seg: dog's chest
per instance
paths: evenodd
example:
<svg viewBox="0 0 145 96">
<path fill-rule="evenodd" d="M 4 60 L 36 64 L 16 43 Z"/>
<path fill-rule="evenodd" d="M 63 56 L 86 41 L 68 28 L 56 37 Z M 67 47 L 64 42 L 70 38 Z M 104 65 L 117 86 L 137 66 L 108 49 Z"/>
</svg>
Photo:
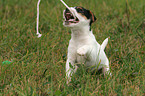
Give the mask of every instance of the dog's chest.
<svg viewBox="0 0 145 96">
<path fill-rule="evenodd" d="M 70 51 L 71 55 L 74 55 L 72 56 L 76 58 L 75 59 L 76 63 L 85 63 L 87 59 L 86 60 L 86 56 L 81 56 L 77 54 L 77 50 L 83 46 L 86 45 L 91 45 L 91 43 L 90 39 L 84 38 L 80 38 L 78 39 L 74 39 L 76 40 L 72 39 L 70 40 L 69 45 L 69 53 Z"/>
<path fill-rule="evenodd" d="M 87 39 L 83 38 L 79 38 L 77 39 L 71 39 L 69 43 L 71 47 L 72 46 L 74 49 L 75 50 L 76 50 L 81 47 L 85 45 L 90 45 L 91 41 L 90 43 L 89 39 L 85 38 Z"/>
</svg>

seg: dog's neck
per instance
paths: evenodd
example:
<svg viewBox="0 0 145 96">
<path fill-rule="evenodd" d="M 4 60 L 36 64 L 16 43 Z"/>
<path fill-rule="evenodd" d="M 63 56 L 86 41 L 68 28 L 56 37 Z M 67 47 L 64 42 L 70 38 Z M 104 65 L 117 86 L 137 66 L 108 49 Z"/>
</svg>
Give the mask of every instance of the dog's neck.
<svg viewBox="0 0 145 96">
<path fill-rule="evenodd" d="M 71 30 L 72 33 L 71 34 L 72 39 L 75 39 L 80 38 L 85 36 L 89 36 L 87 35 L 93 32 L 90 30 L 90 26 L 85 25 L 87 26 L 76 27 L 72 27 Z"/>
</svg>

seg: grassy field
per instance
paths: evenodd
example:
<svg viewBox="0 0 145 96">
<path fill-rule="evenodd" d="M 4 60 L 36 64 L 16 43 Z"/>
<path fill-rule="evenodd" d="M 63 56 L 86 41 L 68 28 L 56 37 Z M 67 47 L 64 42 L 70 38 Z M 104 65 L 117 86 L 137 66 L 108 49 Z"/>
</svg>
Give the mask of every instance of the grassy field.
<svg viewBox="0 0 145 96">
<path fill-rule="evenodd" d="M 41 0 L 40 9 L 40 24 L 39 29 L 42 34 L 42 38 L 37 38 L 36 33 L 35 27 L 36 23 L 36 12 L 37 0 L 1 0 L 0 3 L 0 70 L 0 96 L 124 96 L 141 96 L 145 95 L 145 0 L 65 0 L 69 6 L 82 6 L 86 8 L 91 10 L 95 15 L 97 17 L 97 21 L 92 25 L 93 32 L 100 45 L 105 38 L 110 37 L 109 42 L 105 50 L 110 62 L 112 77 L 105 77 L 100 74 L 96 75 L 86 72 L 82 66 L 79 70 L 73 77 L 69 87 L 67 86 L 65 81 L 65 66 L 67 50 L 68 42 L 69 41 L 71 32 L 69 28 L 63 27 L 62 23 L 63 19 L 62 17 L 62 13 L 65 8 L 59 0 Z M 11 61 L 11 64 L 1 63 L 6 60 Z"/>
</svg>

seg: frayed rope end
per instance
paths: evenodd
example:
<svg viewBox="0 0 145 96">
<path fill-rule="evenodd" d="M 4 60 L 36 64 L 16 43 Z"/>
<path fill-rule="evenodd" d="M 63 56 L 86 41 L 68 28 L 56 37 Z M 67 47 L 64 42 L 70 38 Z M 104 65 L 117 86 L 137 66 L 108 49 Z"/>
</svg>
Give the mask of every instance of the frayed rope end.
<svg viewBox="0 0 145 96">
<path fill-rule="evenodd" d="M 43 34 L 37 33 L 38 36 L 37 36 L 39 39 L 42 35 Z"/>
<path fill-rule="evenodd" d="M 43 35 L 38 32 L 39 22 L 39 5 L 41 0 L 38 0 L 37 7 L 37 20 L 36 29 L 37 33 L 35 33 L 39 36 L 37 37 L 39 38 Z"/>
</svg>

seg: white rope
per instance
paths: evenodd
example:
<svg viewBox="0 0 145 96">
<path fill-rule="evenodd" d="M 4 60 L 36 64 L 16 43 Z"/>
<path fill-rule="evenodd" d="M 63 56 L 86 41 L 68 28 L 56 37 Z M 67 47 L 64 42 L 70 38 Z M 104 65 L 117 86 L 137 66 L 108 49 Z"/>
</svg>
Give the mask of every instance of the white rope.
<svg viewBox="0 0 145 96">
<path fill-rule="evenodd" d="M 69 9 L 72 14 L 74 18 L 75 20 L 76 18 L 76 17 L 72 11 L 71 11 L 69 6 L 68 8 L 68 5 L 62 0 L 60 0 L 66 7 L 67 8 Z"/>
<path fill-rule="evenodd" d="M 59 0 L 69 9 L 70 9 L 66 3 L 62 0 Z"/>
<path fill-rule="evenodd" d="M 39 8 L 40 0 L 38 0 L 37 7 L 37 23 L 36 27 L 38 38 L 42 36 L 42 34 L 40 34 L 38 29 L 39 27 Z"/>
<path fill-rule="evenodd" d="M 37 20 L 36 29 L 37 33 L 36 33 L 38 36 L 38 38 L 42 36 L 43 35 L 39 33 L 39 5 L 41 0 L 38 0 L 37 7 Z M 75 17 L 74 13 L 70 10 L 70 6 L 69 8 L 68 5 L 62 0 L 60 0 L 70 11 L 73 15 L 74 17 L 75 19 Z"/>
</svg>

